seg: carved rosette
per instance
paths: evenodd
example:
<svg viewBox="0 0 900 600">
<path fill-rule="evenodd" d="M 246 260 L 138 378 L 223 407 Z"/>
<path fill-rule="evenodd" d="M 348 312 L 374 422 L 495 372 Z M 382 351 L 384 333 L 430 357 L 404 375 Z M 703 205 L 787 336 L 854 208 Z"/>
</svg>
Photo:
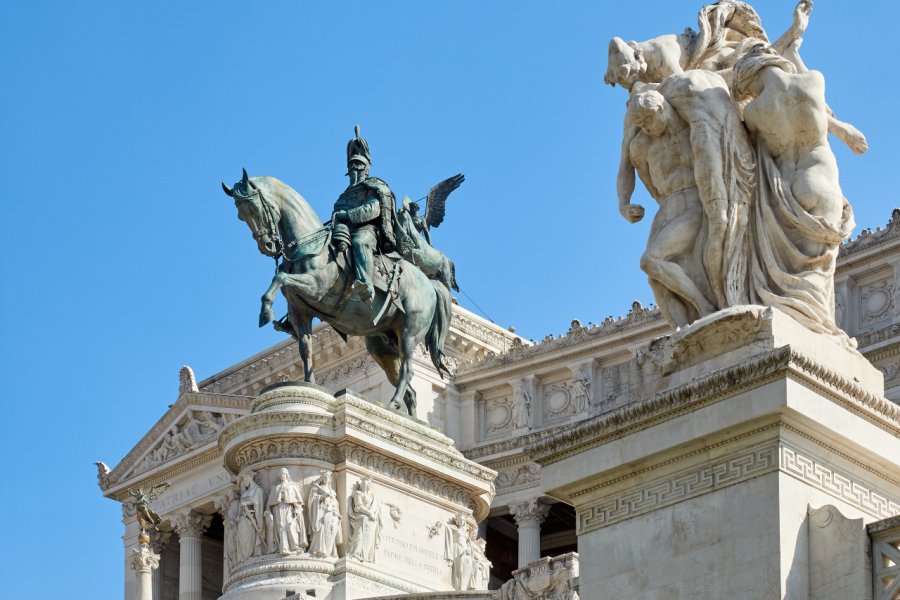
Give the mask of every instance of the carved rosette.
<svg viewBox="0 0 900 600">
<path fill-rule="evenodd" d="M 160 555 L 153 551 L 149 544 L 143 543 L 137 547 L 133 548 L 130 560 L 130 565 L 137 573 L 148 573 L 159 567 Z"/>
</svg>

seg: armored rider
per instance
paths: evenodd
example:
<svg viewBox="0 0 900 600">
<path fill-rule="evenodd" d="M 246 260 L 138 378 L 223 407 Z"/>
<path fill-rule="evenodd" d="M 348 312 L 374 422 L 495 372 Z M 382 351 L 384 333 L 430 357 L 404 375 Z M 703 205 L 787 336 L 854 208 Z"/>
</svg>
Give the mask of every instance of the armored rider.
<svg viewBox="0 0 900 600">
<path fill-rule="evenodd" d="M 366 139 L 360 137 L 360 130 L 357 124 L 354 138 L 349 141 L 347 147 L 347 158 L 349 185 L 336 201 L 332 216 L 332 224 L 336 232 L 344 227 L 349 230 L 355 276 L 351 291 L 361 300 L 371 301 L 374 296 L 373 271 L 373 261 L 376 250 L 383 255 L 397 250 L 396 213 L 395 198 L 387 183 L 380 179 L 369 176 L 371 157 Z"/>
</svg>

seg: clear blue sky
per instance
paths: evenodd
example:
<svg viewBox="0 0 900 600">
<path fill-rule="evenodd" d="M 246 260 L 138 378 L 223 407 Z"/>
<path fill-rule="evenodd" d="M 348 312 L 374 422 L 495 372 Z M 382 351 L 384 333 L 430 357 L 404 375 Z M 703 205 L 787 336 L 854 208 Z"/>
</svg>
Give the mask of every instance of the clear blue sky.
<svg viewBox="0 0 900 600">
<path fill-rule="evenodd" d="M 566 330 L 572 317 L 587 322 L 626 312 L 632 300 L 653 301 L 638 264 L 652 217 L 630 226 L 616 213 L 615 183 L 625 92 L 602 85 L 607 43 L 613 35 L 639 40 L 692 27 L 702 2 L 402 2 L 29 2 L 8 3 L 0 46 L 2 82 L 2 236 L 0 258 L 5 479 L 0 530 L 0 595 L 15 599 L 63 588 L 71 598 L 114 598 L 122 596 L 121 511 L 96 488 L 94 459 L 115 465 L 176 399 L 178 368 L 189 363 L 202 379 L 282 339 L 275 331 L 257 329 L 258 298 L 270 280 L 272 261 L 261 256 L 218 183 L 238 180 L 242 168 L 285 179 L 325 215 L 345 184 L 345 145 L 357 122 L 373 148 L 373 174 L 388 181 L 397 195 L 423 196 L 434 182 L 461 171 L 467 181 L 450 199 L 446 220 L 433 236 L 455 262 L 461 286 L 494 320 L 534 339 Z M 900 12 L 895 2 L 852 3 L 818 0 L 802 52 L 808 66 L 825 71 L 831 107 L 866 133 L 872 150 L 858 158 L 834 141 L 844 192 L 854 205 L 860 228 L 883 225 L 896 201 L 891 180 L 900 165 L 900 122 L 897 118 L 894 32 Z M 756 1 L 769 35 L 776 38 L 790 24 L 792 1 Z M 651 208 L 646 192 L 640 187 L 635 198 Z"/>
</svg>

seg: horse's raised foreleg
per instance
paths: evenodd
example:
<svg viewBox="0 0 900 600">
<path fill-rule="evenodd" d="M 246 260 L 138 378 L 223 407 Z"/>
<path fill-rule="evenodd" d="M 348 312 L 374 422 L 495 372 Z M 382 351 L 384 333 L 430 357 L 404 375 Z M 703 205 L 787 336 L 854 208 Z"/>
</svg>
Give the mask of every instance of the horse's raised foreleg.
<svg viewBox="0 0 900 600">
<path fill-rule="evenodd" d="M 283 272 L 277 272 L 273 278 L 269 287 L 263 295 L 261 299 L 262 304 L 260 313 L 259 326 L 262 327 L 274 319 L 272 304 L 278 290 L 282 288 L 303 298 L 318 298 L 322 295 L 316 279 L 308 274 L 291 274 Z"/>
<path fill-rule="evenodd" d="M 304 370 L 304 382 L 315 383 L 313 364 L 311 359 L 312 327 L 312 315 L 307 311 L 301 308 L 298 308 L 289 303 L 288 307 L 289 319 L 292 325 L 298 341 L 299 352 Z"/>
<path fill-rule="evenodd" d="M 259 327 L 263 327 L 274 319 L 274 315 L 272 309 L 272 305 L 274 301 L 275 295 L 282 286 L 283 282 L 284 273 L 278 271 L 273 278 L 268 288 L 261 298 L 261 308 L 259 318 Z"/>
</svg>

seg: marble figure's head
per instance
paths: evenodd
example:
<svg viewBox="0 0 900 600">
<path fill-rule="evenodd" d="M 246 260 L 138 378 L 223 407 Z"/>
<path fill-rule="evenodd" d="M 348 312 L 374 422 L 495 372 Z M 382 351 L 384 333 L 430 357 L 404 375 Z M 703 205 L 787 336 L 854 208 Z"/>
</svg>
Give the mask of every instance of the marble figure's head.
<svg viewBox="0 0 900 600">
<path fill-rule="evenodd" d="M 667 102 L 661 94 L 654 90 L 646 90 L 633 95 L 628 103 L 628 117 L 630 122 L 649 135 L 657 137 L 663 135 L 666 129 L 667 121 L 666 106 Z"/>
<path fill-rule="evenodd" d="M 762 85 L 759 76 L 764 69 L 770 67 L 776 67 L 787 73 L 796 73 L 796 67 L 789 61 L 783 57 L 771 46 L 763 44 L 757 44 L 734 65 L 732 72 L 731 94 L 734 100 L 741 101 L 756 97 L 760 94 Z"/>
<path fill-rule="evenodd" d="M 606 73 L 604 77 L 604 82 L 614 87 L 616 83 L 626 89 L 630 90 L 634 83 L 640 80 L 641 76 L 646 72 L 647 65 L 640 47 L 636 42 L 626 42 L 618 37 L 614 37 L 610 42 L 608 49 L 608 64 Z"/>
</svg>

